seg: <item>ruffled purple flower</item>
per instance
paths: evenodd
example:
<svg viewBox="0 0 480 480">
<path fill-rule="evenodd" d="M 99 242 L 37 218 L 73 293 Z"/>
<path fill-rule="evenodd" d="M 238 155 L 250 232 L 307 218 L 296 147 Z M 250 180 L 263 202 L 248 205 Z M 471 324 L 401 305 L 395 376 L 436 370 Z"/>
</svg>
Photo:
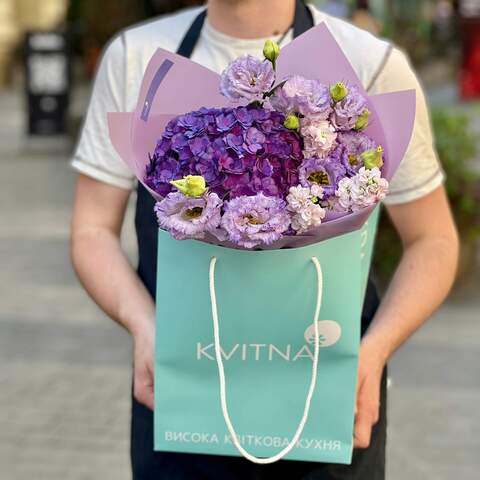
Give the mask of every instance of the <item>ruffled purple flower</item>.
<svg viewBox="0 0 480 480">
<path fill-rule="evenodd" d="M 220 92 L 226 97 L 235 101 L 244 99 L 249 103 L 255 101 L 262 101 L 264 93 L 270 90 L 273 85 L 275 78 L 275 74 L 271 62 L 265 60 L 261 60 L 251 55 L 244 55 L 230 63 L 222 73 L 220 84 Z"/>
<path fill-rule="evenodd" d="M 274 94 L 270 99 L 270 103 L 273 108 L 287 115 L 295 113 L 309 117 L 314 116 L 319 120 L 326 120 L 332 112 L 331 99 L 329 88 L 317 80 L 310 80 L 298 75 L 294 75 L 285 82 L 281 87 L 276 89 Z"/>
<path fill-rule="evenodd" d="M 363 113 L 367 105 L 367 100 L 359 91 L 357 87 L 354 85 L 352 86 L 348 86 L 348 94 L 344 99 L 334 104 L 333 111 L 331 117 L 331 121 L 335 128 L 340 131 L 346 131 L 354 129 L 356 123 L 361 114 Z"/>
<path fill-rule="evenodd" d="M 357 131 L 352 131 L 350 132 L 340 132 L 337 138 L 339 143 L 345 147 L 345 155 L 342 156 L 342 161 L 349 175 L 354 176 L 364 165 L 360 156 L 363 152 L 377 148 L 377 143 L 365 133 Z"/>
<path fill-rule="evenodd" d="M 251 248 L 261 244 L 268 245 L 281 238 L 282 234 L 287 231 L 290 225 L 290 217 L 286 209 L 286 202 L 282 199 L 274 197 L 269 197 L 260 193 L 254 196 L 241 196 L 233 199 L 225 204 L 225 212 L 222 218 L 221 225 L 226 232 L 229 240 L 242 247 Z"/>
<path fill-rule="evenodd" d="M 346 170 L 341 161 L 338 155 L 338 150 L 329 156 L 324 158 L 308 158 L 303 161 L 299 169 L 299 178 L 300 182 L 303 187 L 309 187 L 316 184 L 323 188 L 324 196 L 330 196 L 334 194 L 339 182 L 346 174 Z"/>
<path fill-rule="evenodd" d="M 154 210 L 156 214 L 159 226 L 172 234 L 175 238 L 180 240 L 189 238 L 196 239 L 204 238 L 206 232 L 215 233 L 219 226 L 221 219 L 221 212 L 222 202 L 216 193 L 206 193 L 200 197 L 187 197 L 182 193 L 177 191 L 170 193 L 163 199 L 155 204 Z"/>
</svg>

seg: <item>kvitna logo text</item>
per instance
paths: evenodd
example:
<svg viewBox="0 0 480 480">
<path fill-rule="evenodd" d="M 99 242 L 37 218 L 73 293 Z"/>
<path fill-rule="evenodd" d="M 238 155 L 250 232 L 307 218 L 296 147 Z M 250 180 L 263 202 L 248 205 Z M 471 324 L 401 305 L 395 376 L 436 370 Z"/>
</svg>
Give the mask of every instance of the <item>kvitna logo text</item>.
<svg viewBox="0 0 480 480">
<path fill-rule="evenodd" d="M 291 361 L 295 362 L 303 358 L 308 358 L 313 360 L 314 350 L 315 327 L 313 323 L 304 331 L 304 339 L 305 343 L 302 345 L 293 345 L 289 344 L 281 345 L 262 343 L 237 343 L 233 344 L 228 347 L 224 345 L 221 349 L 222 358 L 227 361 L 233 359 L 239 359 L 243 361 L 278 360 Z M 330 320 L 322 320 L 318 322 L 320 347 L 324 348 L 333 346 L 338 342 L 341 337 L 341 327 L 337 322 Z M 196 347 L 196 360 L 215 360 L 215 350 L 214 343 L 203 344 L 202 342 L 197 342 Z"/>
</svg>

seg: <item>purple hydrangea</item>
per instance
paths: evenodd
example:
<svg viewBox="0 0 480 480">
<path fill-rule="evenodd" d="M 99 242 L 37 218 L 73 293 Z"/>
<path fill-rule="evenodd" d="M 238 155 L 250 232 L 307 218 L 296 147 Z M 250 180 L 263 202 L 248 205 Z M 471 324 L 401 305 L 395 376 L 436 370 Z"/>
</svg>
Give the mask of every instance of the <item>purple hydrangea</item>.
<svg viewBox="0 0 480 480">
<path fill-rule="evenodd" d="M 271 62 L 266 60 L 261 60 L 251 55 L 244 55 L 230 63 L 222 73 L 220 84 L 220 92 L 226 97 L 235 101 L 244 99 L 249 103 L 255 101 L 261 101 L 264 95 L 272 88 L 275 78 L 275 74 Z"/>
<path fill-rule="evenodd" d="M 370 137 L 363 132 L 355 131 L 348 132 L 340 132 L 337 138 L 338 142 L 345 147 L 345 153 L 342 157 L 342 161 L 349 175 L 353 176 L 364 166 L 360 156 L 365 151 L 377 148 L 377 143 Z"/>
<path fill-rule="evenodd" d="M 287 80 L 282 86 L 276 89 L 274 94 L 270 99 L 271 107 L 286 114 L 297 113 L 308 117 L 314 116 L 318 120 L 326 120 L 332 112 L 331 99 L 329 88 L 317 80 L 310 80 L 298 75 L 294 75 Z"/>
<path fill-rule="evenodd" d="M 346 174 L 346 170 L 341 159 L 344 150 L 341 146 L 332 152 L 329 156 L 322 158 L 308 158 L 303 161 L 299 169 L 299 179 L 302 186 L 309 187 L 314 184 L 320 185 L 323 189 L 325 198 L 334 194 L 339 182 Z"/>
<path fill-rule="evenodd" d="M 335 103 L 331 117 L 331 121 L 335 128 L 340 131 L 345 131 L 354 129 L 356 123 L 360 115 L 363 113 L 367 106 L 367 100 L 359 91 L 358 87 L 354 86 L 348 86 L 348 94 L 344 99 L 336 103 Z"/>
<path fill-rule="evenodd" d="M 206 232 L 215 233 L 221 221 L 221 212 L 222 202 L 216 193 L 206 193 L 200 197 L 189 197 L 180 192 L 176 191 L 170 193 L 163 199 L 155 204 L 154 210 L 156 214 L 159 226 L 169 232 L 178 240 L 192 238 L 198 239 L 204 237 Z"/>
<path fill-rule="evenodd" d="M 243 107 L 212 109 L 202 109 L 185 115 L 181 115 L 170 121 L 157 145 L 146 170 L 145 183 L 162 197 L 174 190 L 169 182 L 190 175 L 203 175 L 209 189 L 223 199 L 228 199 L 243 195 L 254 195 L 261 192 L 267 195 L 285 198 L 289 187 L 298 183 L 298 168 L 303 159 L 301 138 L 297 132 L 286 129 L 283 125 L 285 115 L 259 107 Z"/>
<path fill-rule="evenodd" d="M 281 198 L 265 196 L 262 192 L 254 196 L 242 196 L 234 198 L 225 204 L 225 212 L 222 217 L 221 226 L 226 231 L 229 240 L 242 247 L 251 248 L 261 244 L 268 245 L 281 238 L 282 234 L 287 231 L 290 225 L 290 217 L 286 209 L 286 202 Z"/>
</svg>

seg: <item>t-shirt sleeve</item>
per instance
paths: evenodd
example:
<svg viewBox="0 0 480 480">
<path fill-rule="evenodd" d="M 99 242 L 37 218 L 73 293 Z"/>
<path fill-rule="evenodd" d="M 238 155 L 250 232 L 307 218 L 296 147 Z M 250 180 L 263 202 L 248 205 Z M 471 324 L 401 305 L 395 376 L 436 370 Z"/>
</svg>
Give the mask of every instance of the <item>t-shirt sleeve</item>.
<svg viewBox="0 0 480 480">
<path fill-rule="evenodd" d="M 391 181 L 389 194 L 384 200 L 384 204 L 399 204 L 409 202 L 427 195 L 443 183 L 445 179 L 445 174 L 440 164 L 434 144 L 430 116 L 423 89 L 405 53 L 397 48 L 393 48 L 383 68 L 369 90 L 370 94 L 377 94 L 409 89 L 416 89 L 416 114 L 411 141 L 397 171 Z"/>
<path fill-rule="evenodd" d="M 97 70 L 87 112 L 76 148 L 70 165 L 77 171 L 100 181 L 125 189 L 131 189 L 134 184 L 134 176 L 115 150 L 110 141 L 107 120 L 107 112 L 120 111 L 126 111 L 126 57 L 124 43 L 120 34 L 108 44 L 104 51 Z"/>
</svg>

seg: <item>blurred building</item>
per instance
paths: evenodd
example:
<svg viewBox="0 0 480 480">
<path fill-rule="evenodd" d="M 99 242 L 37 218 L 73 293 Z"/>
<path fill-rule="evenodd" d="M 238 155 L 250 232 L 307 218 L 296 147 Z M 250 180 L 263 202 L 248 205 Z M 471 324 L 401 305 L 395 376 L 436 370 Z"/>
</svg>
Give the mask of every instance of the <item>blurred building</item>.
<svg viewBox="0 0 480 480">
<path fill-rule="evenodd" d="M 63 23 L 67 10 L 69 0 L 0 0 L 0 86 L 5 84 L 9 80 L 14 53 L 23 40 L 25 32 L 31 30 L 51 30 L 56 28 Z"/>
</svg>

